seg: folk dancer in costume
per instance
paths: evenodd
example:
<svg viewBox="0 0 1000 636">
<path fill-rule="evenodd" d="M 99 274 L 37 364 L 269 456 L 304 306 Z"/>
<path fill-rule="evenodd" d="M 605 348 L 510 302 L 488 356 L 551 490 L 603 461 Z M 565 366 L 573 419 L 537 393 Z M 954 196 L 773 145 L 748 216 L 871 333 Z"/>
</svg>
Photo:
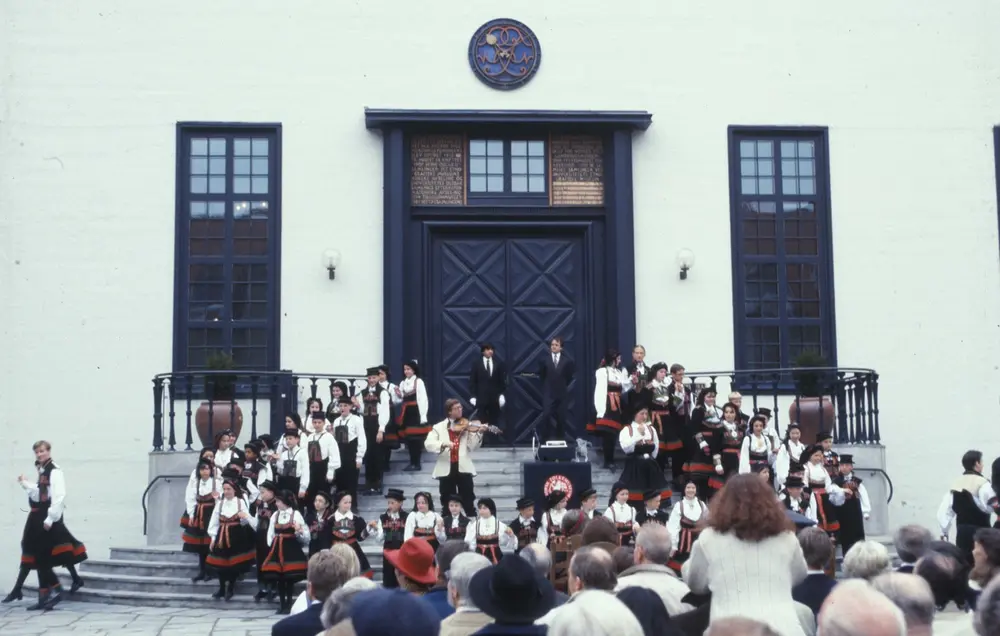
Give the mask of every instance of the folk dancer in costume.
<svg viewBox="0 0 1000 636">
<path fill-rule="evenodd" d="M 690 449 L 688 441 L 690 437 L 688 426 L 692 411 L 692 400 L 691 389 L 684 384 L 685 369 L 682 365 L 674 363 L 670 368 L 670 378 L 667 390 L 669 414 L 666 428 L 670 431 L 667 435 L 668 438 L 678 437 L 682 443 L 682 447 L 672 451 L 670 458 L 673 488 L 682 489 L 686 471 L 685 464 L 690 458 Z"/>
<path fill-rule="evenodd" d="M 383 552 L 399 550 L 403 546 L 406 521 L 409 513 L 402 510 L 402 503 L 405 499 L 403 491 L 389 488 L 386 494 L 387 510 L 378 519 L 368 523 L 374 537 L 375 541 L 383 543 Z M 383 586 L 387 588 L 398 588 L 398 583 L 393 566 L 388 560 L 383 560 Z"/>
<path fill-rule="evenodd" d="M 660 490 L 652 489 L 643 493 L 644 507 L 639 511 L 636 521 L 641 527 L 649 523 L 654 523 L 665 526 L 667 525 L 669 517 L 669 512 L 661 508 L 662 494 Z"/>
<path fill-rule="evenodd" d="M 276 464 L 277 478 L 277 483 L 279 490 L 296 493 L 299 500 L 305 500 L 309 488 L 310 472 L 308 454 L 299 447 L 300 435 L 298 429 L 287 429 L 284 438 L 286 447 L 279 457 Z"/>
<path fill-rule="evenodd" d="M 823 451 L 823 464 L 827 471 L 831 479 L 835 477 L 839 474 L 839 456 L 836 452 L 832 450 L 833 440 L 833 436 L 829 433 L 820 432 L 817 436 L 817 444 L 821 446 Z"/>
<path fill-rule="evenodd" d="M 252 495 L 248 499 L 251 509 L 251 515 L 255 514 L 260 495 L 259 490 L 260 484 L 266 481 L 274 481 L 269 464 L 261 459 L 264 449 L 262 442 L 255 440 L 244 445 L 244 453 L 245 459 L 241 476 L 241 488 Z"/>
<path fill-rule="evenodd" d="M 652 399 L 651 380 L 653 376 L 652 370 L 645 361 L 646 351 L 643 345 L 636 344 L 632 350 L 632 359 L 626 367 L 626 373 L 630 379 L 631 388 L 627 395 L 627 401 L 624 421 L 632 421 L 640 408 L 650 409 L 652 405 Z"/>
<path fill-rule="evenodd" d="M 740 453 L 745 437 L 745 430 L 739 418 L 738 408 L 733 403 L 725 403 L 722 409 L 722 427 L 721 432 L 722 436 L 721 453 L 723 471 L 723 480 L 727 479 L 732 475 L 740 472 Z"/>
<path fill-rule="evenodd" d="M 615 441 L 624 424 L 622 393 L 631 389 L 631 381 L 625 371 L 620 368 L 621 357 L 617 350 L 609 348 L 595 373 L 596 379 L 594 397 L 596 416 L 595 422 L 587 426 L 588 433 L 601 437 L 604 468 L 612 471 L 617 468 L 614 462 Z"/>
<path fill-rule="evenodd" d="M 502 548 L 514 549 L 517 544 L 517 538 L 512 529 L 502 522 L 496 516 L 496 504 L 491 498 L 483 498 L 478 501 L 478 515 L 474 522 L 469 523 L 465 540 L 471 551 L 481 554 L 495 564 L 503 558 Z"/>
<path fill-rule="evenodd" d="M 834 544 L 836 543 L 836 535 L 840 527 L 836 508 L 843 504 L 845 499 L 843 490 L 833 483 L 824 465 L 824 452 L 822 446 L 818 444 L 807 449 L 803 453 L 803 458 L 809 460 L 804 466 L 804 481 L 807 485 L 813 498 L 816 509 L 817 526 L 827 532 Z M 835 563 L 832 558 L 826 570 L 829 577 L 834 575 Z"/>
<path fill-rule="evenodd" d="M 331 382 L 330 387 L 331 398 L 326 411 L 326 419 L 331 425 L 341 414 L 340 402 L 345 397 L 352 400 L 352 409 L 353 411 L 354 402 L 350 395 L 350 391 L 347 383 L 341 380 Z"/>
<path fill-rule="evenodd" d="M 834 483 L 844 490 L 845 502 L 838 510 L 838 516 L 840 527 L 837 539 L 845 556 L 854 543 L 865 540 L 865 531 L 864 522 L 870 518 L 871 506 L 867 491 L 861 479 L 853 473 L 853 455 L 844 454 L 839 457 L 839 475 L 833 479 Z"/>
<path fill-rule="evenodd" d="M 185 494 L 185 510 L 180 520 L 180 526 L 183 530 L 182 539 L 182 551 L 197 554 L 199 558 L 199 572 L 191 582 L 209 580 L 206 564 L 211 539 L 208 534 L 209 524 L 215 508 L 217 499 L 221 497 L 222 485 L 221 478 L 214 477 L 215 465 L 204 459 L 199 461 L 197 468 L 198 478 L 194 481 L 189 481 Z"/>
<path fill-rule="evenodd" d="M 258 587 L 258 591 L 254 596 L 255 601 L 260 601 L 266 598 L 273 598 L 276 593 L 276 589 L 273 582 L 268 580 L 261 568 L 269 552 L 270 545 L 268 539 L 268 532 L 272 517 L 277 513 L 276 495 L 278 491 L 274 481 L 266 480 L 259 485 L 260 497 L 256 511 L 256 528 L 255 532 L 256 564 Z"/>
<path fill-rule="evenodd" d="M 626 456 L 625 466 L 618 481 L 626 487 L 631 494 L 629 501 L 637 511 L 641 509 L 643 493 L 647 490 L 656 489 L 669 501 L 672 493 L 656 460 L 659 449 L 659 442 L 656 430 L 647 422 L 648 412 L 647 408 L 640 408 L 635 414 L 636 420 L 619 432 L 619 443 Z"/>
<path fill-rule="evenodd" d="M 367 442 L 362 418 L 355 414 L 351 413 L 352 403 L 351 398 L 343 397 L 339 400 L 340 416 L 332 424 L 332 434 L 338 448 L 339 464 L 335 473 L 335 482 L 336 490 L 350 493 L 355 510 L 357 509 L 357 493 L 360 470 L 368 451 Z"/>
<path fill-rule="evenodd" d="M 505 364 L 496 358 L 493 345 L 487 342 L 480 344 L 482 356 L 473 363 L 470 373 L 470 403 L 476 410 L 480 422 L 498 426 L 501 412 L 506 402 L 504 394 L 507 386 L 507 376 Z"/>
<path fill-rule="evenodd" d="M 401 447 L 401 439 L 399 435 L 399 425 L 394 410 L 394 402 L 398 386 L 390 382 L 390 370 L 388 365 L 383 364 L 378 367 L 379 373 L 379 380 L 378 384 L 389 397 L 389 419 L 383 437 L 383 459 L 382 469 L 383 474 L 391 471 L 391 451 Z"/>
<path fill-rule="evenodd" d="M 324 413 L 323 401 L 319 398 L 310 396 L 306 401 L 306 409 L 304 415 L 296 420 L 298 423 L 303 435 L 308 434 L 308 429 L 314 413 Z"/>
<path fill-rule="evenodd" d="M 260 568 L 267 580 L 272 581 L 277 589 L 279 598 L 278 614 L 290 614 L 293 599 L 293 588 L 296 583 L 305 579 L 307 570 L 307 551 L 310 540 L 309 528 L 300 513 L 294 508 L 297 500 L 295 493 L 285 490 L 276 495 L 277 512 L 272 516 L 267 535 L 269 550 Z"/>
<path fill-rule="evenodd" d="M 243 464 L 245 460 L 243 453 L 239 449 L 234 447 L 235 437 L 232 431 L 227 429 L 217 434 L 215 440 L 215 455 L 214 460 L 216 465 L 220 471 L 225 469 L 231 463 Z"/>
<path fill-rule="evenodd" d="M 373 571 L 360 543 L 369 537 L 369 527 L 363 518 L 352 512 L 353 503 L 351 494 L 345 491 L 341 491 L 334 494 L 333 498 L 336 511 L 333 516 L 332 533 L 332 544 L 345 543 L 351 547 L 357 556 L 360 566 L 360 575 L 369 579 L 373 578 Z"/>
<path fill-rule="evenodd" d="M 364 494 L 381 495 L 385 458 L 385 454 L 382 447 L 390 417 L 390 405 L 389 394 L 379 383 L 379 367 L 367 368 L 367 385 L 360 393 L 361 411 L 367 444 L 365 459 L 365 475 L 366 489 Z"/>
<path fill-rule="evenodd" d="M 208 462 L 212 467 L 214 477 L 221 479 L 221 469 L 216 466 L 214 462 L 215 456 L 215 450 L 211 447 L 204 447 L 199 454 L 199 459 L 191 473 L 189 479 L 189 484 L 196 482 L 199 478 L 199 469 L 201 461 L 204 460 Z"/>
<path fill-rule="evenodd" d="M 701 390 L 696 401 L 696 406 L 692 411 L 688 441 L 688 460 L 684 467 L 684 472 L 695 480 L 698 487 L 699 498 L 707 501 L 722 484 L 721 478 L 724 473 L 721 457 L 723 438 L 723 426 L 721 422 L 721 413 L 715 405 L 716 390 L 714 385 Z"/>
<path fill-rule="evenodd" d="M 279 457 L 288 447 L 286 439 L 289 431 L 294 429 L 299 433 L 300 442 L 303 435 L 307 435 L 309 432 L 303 424 L 303 421 L 297 413 L 289 413 L 285 419 L 285 432 L 278 441 L 274 454 Z M 312 423 L 311 414 L 305 422 Z M 314 401 L 319 399 L 312 398 Z"/>
<path fill-rule="evenodd" d="M 77 591 L 82 585 L 82 579 L 76 574 L 74 566 L 88 558 L 85 546 L 76 539 L 67 528 L 64 521 L 65 501 L 67 492 L 64 472 L 51 460 L 51 445 L 42 439 L 33 445 L 38 475 L 37 481 L 33 483 L 22 474 L 17 480 L 28 495 L 30 511 L 23 530 L 21 562 L 22 566 L 37 571 L 39 596 L 36 605 L 28 606 L 28 610 L 49 610 L 62 600 L 62 588 L 53 570 L 56 566 L 69 568 L 74 581 L 71 591 Z M 23 579 L 15 587 L 19 597 Z"/>
<path fill-rule="evenodd" d="M 629 490 L 623 483 L 616 483 L 612 489 L 608 507 L 603 516 L 614 523 L 619 534 L 619 545 L 624 546 L 631 545 L 640 528 L 636 520 L 636 509 L 629 504 Z"/>
<path fill-rule="evenodd" d="M 751 473 L 757 475 L 773 489 L 773 474 L 769 465 L 761 463 L 751 464 Z"/>
<path fill-rule="evenodd" d="M 789 474 L 790 464 L 794 462 L 801 463 L 801 455 L 806 447 L 801 441 L 801 429 L 797 423 L 793 423 L 788 426 L 785 439 L 779 446 L 774 465 L 776 478 L 776 484 L 779 490 L 783 485 Z"/>
<path fill-rule="evenodd" d="M 581 510 L 587 519 L 591 521 L 594 517 L 597 509 L 598 501 L 597 490 L 590 488 L 580 492 Z"/>
<path fill-rule="evenodd" d="M 253 567 L 256 556 L 255 534 L 257 519 L 249 513 L 249 505 L 240 495 L 240 487 L 238 481 L 227 478 L 223 483 L 221 497 L 214 508 L 208 530 L 211 542 L 206 563 L 216 574 L 219 580 L 219 589 L 211 597 L 216 599 L 223 598 L 228 602 L 235 593 L 235 584 L 238 577 Z"/>
<path fill-rule="evenodd" d="M 434 511 L 433 500 L 430 492 L 417 492 L 414 497 L 414 508 L 407 517 L 404 532 L 404 542 L 414 537 L 422 538 L 428 541 L 435 552 L 439 546 L 436 531 L 437 527 L 443 523 L 440 515 Z"/>
<path fill-rule="evenodd" d="M 411 360 L 403 365 L 404 378 L 395 392 L 395 400 L 402 404 L 398 420 L 400 437 L 408 448 L 410 464 L 403 471 L 410 472 L 420 471 L 422 466 L 422 453 L 425 441 L 430 431 L 428 420 L 429 404 L 424 382 L 421 378 L 417 360 Z"/>
<path fill-rule="evenodd" d="M 308 487 L 305 499 L 302 503 L 304 511 L 311 509 L 313 499 L 318 492 L 329 492 L 336 471 L 340 466 L 341 460 L 334 435 L 327 431 L 326 415 L 318 410 L 311 415 L 310 423 L 312 427 L 311 431 L 303 436 L 301 443 L 305 446 L 309 469 L 309 478 Z"/>
<path fill-rule="evenodd" d="M 670 514 L 667 526 L 672 542 L 672 554 L 667 566 L 680 576 L 682 564 L 688 560 L 693 544 L 697 539 L 700 533 L 700 522 L 708 517 L 708 509 L 705 503 L 698 499 L 698 490 L 696 482 L 691 479 L 684 485 L 683 498 L 675 504 Z"/>
<path fill-rule="evenodd" d="M 802 515 L 815 522 L 817 521 L 816 508 L 814 498 L 812 494 L 804 489 L 805 485 L 801 477 L 795 476 L 789 476 L 785 482 L 785 486 L 778 495 L 778 499 L 783 505 L 787 509 Z"/>
<path fill-rule="evenodd" d="M 482 445 L 482 428 L 478 422 L 470 422 L 462 417 L 462 405 L 457 399 L 448 399 L 445 403 L 446 419 L 433 426 L 424 444 L 426 450 L 438 456 L 433 471 L 433 477 L 439 480 L 439 490 L 442 506 L 446 505 L 446 499 L 449 495 L 458 494 L 462 501 L 466 515 L 471 518 L 476 515 L 473 504 L 475 500 L 474 487 L 475 468 L 470 455 Z"/>
<path fill-rule="evenodd" d="M 754 466 L 766 466 L 770 475 L 770 466 L 773 460 L 773 447 L 770 440 L 764 433 L 765 420 L 762 416 L 756 415 L 750 419 L 750 433 L 744 438 L 739 456 L 739 474 L 749 473 Z"/>
<path fill-rule="evenodd" d="M 733 404 L 737 411 L 737 419 L 740 424 L 740 431 L 746 434 L 749 428 L 750 415 L 742 411 L 742 401 L 743 397 L 741 393 L 734 391 L 729 394 L 728 403 Z"/>
<path fill-rule="evenodd" d="M 551 492 L 546 498 L 545 507 L 546 509 L 542 517 L 541 529 L 539 533 L 540 543 L 551 550 L 554 542 L 564 536 L 562 525 L 567 511 L 568 497 L 566 491 L 557 489 Z"/>
<path fill-rule="evenodd" d="M 972 552 L 974 545 L 974 536 L 978 528 L 990 528 L 990 516 L 992 512 L 991 500 L 997 496 L 993 486 L 982 474 L 983 468 L 982 453 L 977 450 L 969 450 L 962 457 L 963 474 L 953 484 L 942 500 L 937 514 L 941 532 L 941 539 L 946 541 L 953 521 L 956 526 L 956 534 L 955 545 L 966 554 L 968 563 L 973 563 Z"/>
<path fill-rule="evenodd" d="M 306 511 L 304 518 L 310 531 L 309 555 L 315 554 L 321 550 L 328 549 L 332 546 L 332 530 L 334 511 L 332 497 L 327 491 L 318 491 L 313 499 L 312 509 Z"/>
<path fill-rule="evenodd" d="M 775 453 L 777 450 L 780 445 L 781 439 L 772 421 L 772 411 L 770 408 L 762 407 L 755 410 L 755 415 L 762 415 L 765 419 L 764 435 L 773 441 L 772 442 Z M 793 425 L 797 426 L 797 423 L 793 423 L 789 426 Z"/>
<path fill-rule="evenodd" d="M 659 440 L 659 451 L 656 458 L 662 473 L 671 459 L 679 450 L 683 454 L 683 446 L 684 430 L 676 427 L 670 416 L 670 405 L 671 399 L 669 390 L 672 385 L 672 380 L 668 378 L 668 369 L 665 363 L 660 362 L 652 366 L 649 371 L 651 378 L 650 385 L 650 420 L 657 433 Z"/>
<path fill-rule="evenodd" d="M 470 519 L 463 513 L 462 502 L 461 498 L 457 494 L 453 494 L 446 497 L 447 505 L 447 513 L 443 515 L 436 529 L 436 534 L 440 544 L 448 540 L 455 539 L 464 541 Z"/>
<path fill-rule="evenodd" d="M 517 539 L 517 546 L 514 553 L 520 553 L 524 548 L 533 543 L 537 543 L 548 546 L 548 538 L 545 526 L 535 519 L 535 503 L 532 499 L 525 497 L 517 500 L 518 517 L 509 524 Z"/>
<path fill-rule="evenodd" d="M 249 507 L 259 496 L 259 490 L 254 482 L 248 478 L 243 476 L 243 465 L 232 463 L 222 472 L 223 481 L 227 480 L 232 480 L 237 486 L 237 496 L 243 498 Z"/>
</svg>

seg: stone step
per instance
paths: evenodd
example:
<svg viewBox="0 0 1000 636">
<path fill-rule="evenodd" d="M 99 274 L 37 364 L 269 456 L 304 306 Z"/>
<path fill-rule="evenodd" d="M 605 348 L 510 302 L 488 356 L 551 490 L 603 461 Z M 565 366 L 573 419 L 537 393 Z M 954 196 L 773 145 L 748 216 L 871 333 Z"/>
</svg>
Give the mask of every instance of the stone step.
<svg viewBox="0 0 1000 636">
<path fill-rule="evenodd" d="M 82 574 L 86 584 L 84 589 L 154 593 L 194 595 L 210 595 L 218 589 L 218 580 L 193 583 L 189 577 L 150 576 L 117 573 L 113 574 Z M 249 571 L 236 585 L 237 594 L 251 595 L 257 592 L 256 575 Z M 71 579 L 65 575 L 61 580 L 65 588 L 71 584 Z"/>
<path fill-rule="evenodd" d="M 237 594 L 228 602 L 211 598 L 211 591 L 206 586 L 205 593 L 194 594 L 174 593 L 158 593 L 103 589 L 94 589 L 86 586 L 74 594 L 66 593 L 67 600 L 103 604 L 124 605 L 142 607 L 185 608 L 205 608 L 232 611 L 260 610 L 270 607 L 277 609 L 277 603 L 269 604 L 265 601 L 258 603 L 248 594 Z M 37 592 L 37 588 L 33 584 L 24 586 L 26 600 Z M 68 578 L 61 581 L 68 591 L 69 582 Z M 89 579 L 84 576 L 88 586 Z"/>
<path fill-rule="evenodd" d="M 112 559 L 107 560 L 89 559 L 79 566 L 81 574 L 88 582 L 92 575 L 124 575 L 160 578 L 165 577 L 173 577 L 190 579 L 198 573 L 197 561 L 189 562 L 170 561 L 155 561 Z"/>
<path fill-rule="evenodd" d="M 156 562 L 193 563 L 196 568 L 199 560 L 196 554 L 185 552 L 178 546 L 148 546 L 146 547 L 111 547 L 110 554 L 112 560 Z"/>
</svg>

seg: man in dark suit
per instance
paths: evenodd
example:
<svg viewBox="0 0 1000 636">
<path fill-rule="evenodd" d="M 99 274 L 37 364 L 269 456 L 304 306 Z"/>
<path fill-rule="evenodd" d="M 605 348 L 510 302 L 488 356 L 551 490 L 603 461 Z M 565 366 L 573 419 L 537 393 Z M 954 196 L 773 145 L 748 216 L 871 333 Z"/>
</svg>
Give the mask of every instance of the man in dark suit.
<svg viewBox="0 0 1000 636">
<path fill-rule="evenodd" d="M 562 339 L 554 336 L 549 343 L 549 354 L 543 357 L 539 371 L 542 383 L 543 409 L 542 419 L 538 433 L 543 443 L 549 440 L 564 441 L 567 416 L 568 388 L 575 374 L 575 363 L 571 357 L 562 351 Z M 553 418 L 555 422 L 555 430 L 550 429 Z"/>
<path fill-rule="evenodd" d="M 295 636 L 319 634 L 326 628 L 322 625 L 321 614 L 325 601 L 335 589 L 341 586 L 347 579 L 347 573 L 341 558 L 325 549 L 309 558 L 307 573 L 306 597 L 309 604 L 305 611 L 286 617 L 272 626 L 272 636 Z"/>
<path fill-rule="evenodd" d="M 501 410 L 505 404 L 504 394 L 507 384 L 507 377 L 505 365 L 494 354 L 494 348 L 492 344 L 485 342 L 481 344 L 482 356 L 473 363 L 470 373 L 470 403 L 475 407 L 478 420 L 487 424 L 498 425 Z"/>
<path fill-rule="evenodd" d="M 825 567 L 833 557 L 834 546 L 828 534 L 820 528 L 814 526 L 802 530 L 798 537 L 807 566 L 807 577 L 792 589 L 793 600 L 808 606 L 816 616 L 827 596 L 836 584 L 836 581 L 825 573 Z"/>
</svg>

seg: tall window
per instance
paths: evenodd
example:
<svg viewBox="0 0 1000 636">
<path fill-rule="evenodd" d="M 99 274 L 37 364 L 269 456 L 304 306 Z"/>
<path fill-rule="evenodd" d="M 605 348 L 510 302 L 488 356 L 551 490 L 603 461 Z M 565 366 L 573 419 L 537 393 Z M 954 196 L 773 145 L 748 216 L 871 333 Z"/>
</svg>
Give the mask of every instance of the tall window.
<svg viewBox="0 0 1000 636">
<path fill-rule="evenodd" d="M 781 131 L 747 128 L 730 130 L 730 177 L 733 248 L 736 364 L 738 369 L 768 369 L 793 367 L 796 357 L 807 350 L 822 354 L 830 366 L 836 366 L 832 272 L 827 145 L 825 129 L 792 129 Z"/>
<path fill-rule="evenodd" d="M 545 197 L 547 193 L 547 165 L 546 142 L 538 139 L 503 139 L 471 138 L 468 147 L 468 193 L 471 198 L 510 197 L 518 198 Z"/>
<path fill-rule="evenodd" d="M 180 370 L 205 368 L 207 357 L 216 352 L 230 353 L 238 369 L 274 370 L 278 368 L 278 260 L 280 139 L 278 126 L 181 126 L 178 153 L 178 201 L 174 369 Z"/>
</svg>

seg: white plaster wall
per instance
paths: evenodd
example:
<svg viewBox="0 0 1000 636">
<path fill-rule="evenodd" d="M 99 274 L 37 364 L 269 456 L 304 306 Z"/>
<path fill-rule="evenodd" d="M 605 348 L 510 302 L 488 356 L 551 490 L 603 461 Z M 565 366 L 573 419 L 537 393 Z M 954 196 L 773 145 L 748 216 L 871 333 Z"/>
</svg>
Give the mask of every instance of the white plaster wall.
<svg viewBox="0 0 1000 636">
<path fill-rule="evenodd" d="M 533 27 L 545 52 L 540 73 L 529 85 L 509 94 L 489 90 L 470 75 L 465 52 L 473 30 L 498 14 L 462 0 L 276 3 L 268 0 L 64 3 L 6 0 L 0 14 L 0 347 L 0 419 L 6 452 L 0 454 L 0 499 L 24 507 L 12 476 L 31 469 L 30 442 L 48 436 L 71 477 L 70 523 L 100 557 L 111 543 L 139 542 L 139 497 L 145 484 L 151 425 L 150 377 L 170 367 L 173 269 L 175 122 L 187 120 L 283 123 L 282 366 L 307 371 L 352 372 L 379 360 L 381 353 L 381 139 L 363 127 L 363 107 L 451 108 L 644 109 L 654 113 L 654 126 L 635 141 L 638 332 L 652 357 L 683 361 L 691 368 L 727 368 L 733 361 L 726 128 L 730 124 L 825 125 L 830 127 L 838 346 L 842 365 L 874 366 L 882 373 L 882 427 L 898 492 L 893 522 L 930 521 L 942 479 L 958 470 L 957 458 L 969 445 L 1000 454 L 1000 429 L 990 415 L 1000 399 L 1000 283 L 991 127 L 1000 121 L 999 6 L 990 0 L 944 3 L 937 0 L 849 0 L 831 5 L 780 0 L 765 3 L 664 1 L 544 3 L 508 0 L 502 12 Z M 22 518 L 17 514 L 0 516 L 0 548 L 15 548 Z M 672 257 L 683 246 L 699 256 L 688 282 L 678 282 Z M 336 284 L 327 281 L 320 254 L 332 246 L 344 253 Z M 933 412 L 945 400 L 954 407 L 946 417 Z M 928 399 L 931 381 L 944 396 Z M 714 301 L 718 311 L 694 311 Z M 927 443 L 942 428 L 950 435 Z"/>
</svg>

